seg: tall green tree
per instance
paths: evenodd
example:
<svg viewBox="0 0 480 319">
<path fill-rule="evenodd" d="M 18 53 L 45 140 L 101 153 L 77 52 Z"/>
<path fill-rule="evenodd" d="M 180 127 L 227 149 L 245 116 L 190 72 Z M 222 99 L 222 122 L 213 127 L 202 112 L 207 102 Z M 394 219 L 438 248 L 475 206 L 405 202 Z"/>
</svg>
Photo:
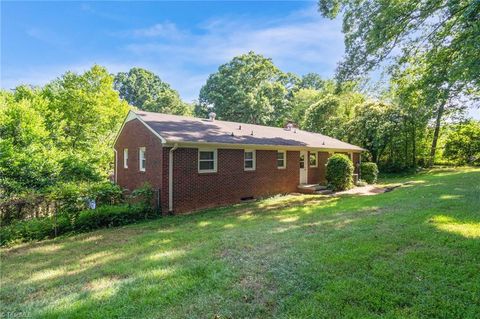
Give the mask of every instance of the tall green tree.
<svg viewBox="0 0 480 319">
<path fill-rule="evenodd" d="M 303 112 L 303 118 L 300 123 L 302 128 L 309 131 L 317 132 L 350 142 L 352 141 L 352 137 L 351 122 L 355 116 L 356 108 L 358 105 L 364 102 L 365 98 L 361 93 L 355 92 L 347 92 L 336 94 L 318 91 L 316 95 L 309 91 L 309 96 L 312 102 Z M 299 93 L 305 93 L 302 89 Z M 308 98 L 304 101 L 309 103 Z M 301 98 L 302 95 L 296 96 Z M 312 99 L 318 99 L 315 101 Z"/>
<path fill-rule="evenodd" d="M 58 154 L 52 142 L 39 106 L 46 102 L 37 91 L 30 90 L 25 87 L 20 87 L 21 92 L 28 95 L 29 99 L 16 97 L 13 93 L 0 91 L 0 199 L 13 193 L 22 193 L 26 190 L 45 188 L 54 184 L 60 170 L 57 160 Z"/>
<path fill-rule="evenodd" d="M 309 89 L 320 90 L 324 89 L 324 88 L 326 84 L 326 80 L 322 79 L 322 78 L 319 74 L 315 73 L 308 73 L 304 75 L 303 75 L 300 80 L 298 84 L 298 87 L 302 89 Z"/>
<path fill-rule="evenodd" d="M 291 79 L 274 65 L 271 60 L 252 52 L 234 58 L 229 62 L 220 66 L 217 72 L 209 76 L 206 83 L 201 89 L 199 99 L 199 106 L 196 111 L 198 115 L 204 113 L 208 106 L 212 106 L 219 119 L 258 124 L 282 125 L 288 114 L 287 96 L 289 92 L 289 84 Z"/>
<path fill-rule="evenodd" d="M 394 105 L 385 103 L 378 101 L 368 101 L 357 108 L 356 115 L 352 123 L 351 130 L 355 131 L 355 140 L 370 152 L 373 161 L 378 163 L 386 151 L 389 145 L 395 143 L 395 137 L 400 133 L 401 118 L 399 110 Z"/>
<path fill-rule="evenodd" d="M 410 0 L 400 1 L 381 0 L 369 1 L 343 0 L 319 0 L 319 10 L 325 17 L 334 18 L 341 13 L 343 14 L 343 30 L 345 34 L 346 56 L 336 74 L 341 81 L 352 79 L 381 65 L 390 64 L 392 72 L 414 67 L 419 63 L 424 71 L 415 84 L 426 97 L 425 102 L 432 108 L 435 125 L 430 154 L 431 164 L 434 158 L 441 124 L 446 108 L 452 109 L 459 104 L 459 99 L 466 96 L 473 96 L 468 105 L 473 106 L 478 103 L 480 80 L 480 60 L 478 56 L 480 37 L 480 2 L 475 0 L 465 0 L 453 1 L 445 0 L 433 1 L 429 0 L 423 1 Z"/>
<path fill-rule="evenodd" d="M 171 88 L 169 84 L 161 80 L 160 77 L 152 72 L 142 68 L 135 67 L 126 72 L 120 72 L 115 76 L 114 83 L 115 88 L 119 93 L 121 98 L 125 100 L 130 104 L 141 110 L 164 113 L 182 115 L 186 115 L 191 113 L 190 106 L 182 101 L 178 92 Z"/>
<path fill-rule="evenodd" d="M 480 165 L 480 121 L 469 120 L 470 121 L 456 125 L 453 128 L 446 138 L 444 154 L 445 157 L 454 161 L 459 164 L 475 164 Z"/>
<path fill-rule="evenodd" d="M 45 86 L 42 91 L 42 95 L 49 101 L 44 114 L 44 119 L 51 138 L 57 148 L 61 150 L 63 155 L 61 159 L 63 170 L 62 176 L 68 178 L 91 179 L 107 175 L 111 168 L 112 159 L 111 150 L 111 143 L 129 109 L 128 104 L 124 101 L 120 100 L 118 92 L 113 89 L 113 78 L 104 67 L 96 65 L 89 70 L 82 74 L 68 72 Z"/>
</svg>

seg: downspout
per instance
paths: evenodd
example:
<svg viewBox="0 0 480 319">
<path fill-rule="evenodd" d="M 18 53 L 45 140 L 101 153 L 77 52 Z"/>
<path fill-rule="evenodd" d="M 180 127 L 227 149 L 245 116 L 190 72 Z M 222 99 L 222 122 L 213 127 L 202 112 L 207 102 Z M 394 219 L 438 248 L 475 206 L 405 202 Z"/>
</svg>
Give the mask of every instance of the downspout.
<svg viewBox="0 0 480 319">
<path fill-rule="evenodd" d="M 113 149 L 115 156 L 114 174 L 114 183 L 117 184 L 118 167 L 118 156 L 117 151 L 114 147 Z"/>
<path fill-rule="evenodd" d="M 359 154 L 359 167 L 358 167 L 359 181 L 361 178 L 361 169 L 362 157 L 360 152 Z"/>
<path fill-rule="evenodd" d="M 178 148 L 178 144 L 176 143 L 175 142 L 173 149 L 172 147 L 169 151 L 169 213 L 173 212 L 173 152 Z"/>
</svg>

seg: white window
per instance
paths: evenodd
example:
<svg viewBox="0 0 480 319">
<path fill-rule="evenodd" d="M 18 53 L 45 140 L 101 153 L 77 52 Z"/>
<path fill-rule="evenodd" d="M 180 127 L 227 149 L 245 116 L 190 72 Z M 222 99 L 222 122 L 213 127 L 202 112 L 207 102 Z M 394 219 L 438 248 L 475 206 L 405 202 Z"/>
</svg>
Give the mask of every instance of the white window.
<svg viewBox="0 0 480 319">
<path fill-rule="evenodd" d="M 128 150 L 126 147 L 123 152 L 123 156 L 124 168 L 128 168 Z"/>
<path fill-rule="evenodd" d="M 284 151 L 278 151 L 277 154 L 277 168 L 280 169 L 285 169 L 286 167 L 286 152 Z"/>
<path fill-rule="evenodd" d="M 140 171 L 145 171 L 146 169 L 146 159 L 145 155 L 146 151 L 145 147 L 140 147 L 139 150 L 139 167 Z"/>
<path fill-rule="evenodd" d="M 203 173 L 213 172 L 217 172 L 217 150 L 199 150 L 198 153 L 198 172 Z"/>
<path fill-rule="evenodd" d="M 256 152 L 253 150 L 245 150 L 244 153 L 244 170 L 248 171 L 252 171 L 256 169 Z"/>
<path fill-rule="evenodd" d="M 309 166 L 312 167 L 317 167 L 317 153 L 315 152 L 310 152 L 309 155 Z"/>
</svg>

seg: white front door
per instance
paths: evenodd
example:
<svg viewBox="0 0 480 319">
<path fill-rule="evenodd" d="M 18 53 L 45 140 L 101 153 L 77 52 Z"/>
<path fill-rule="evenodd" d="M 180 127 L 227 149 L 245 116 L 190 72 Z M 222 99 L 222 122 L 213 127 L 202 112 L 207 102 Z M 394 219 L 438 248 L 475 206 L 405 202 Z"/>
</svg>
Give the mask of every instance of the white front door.
<svg viewBox="0 0 480 319">
<path fill-rule="evenodd" d="M 300 184 L 306 184 L 307 182 L 307 166 L 308 168 L 307 161 L 307 152 L 305 151 L 300 151 L 300 174 Z"/>
</svg>

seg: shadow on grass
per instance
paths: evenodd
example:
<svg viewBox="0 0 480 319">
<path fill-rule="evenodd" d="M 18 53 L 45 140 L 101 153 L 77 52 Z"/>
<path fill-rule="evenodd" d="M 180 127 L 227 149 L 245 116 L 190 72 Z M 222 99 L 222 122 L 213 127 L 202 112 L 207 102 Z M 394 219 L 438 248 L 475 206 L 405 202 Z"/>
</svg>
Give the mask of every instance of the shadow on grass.
<svg viewBox="0 0 480 319">
<path fill-rule="evenodd" d="M 261 317 L 307 311 L 333 316 L 348 308 L 358 315 L 395 313 L 398 309 L 409 309 L 418 314 L 436 307 L 448 314 L 452 306 L 468 312 L 469 299 L 460 291 L 450 293 L 470 272 L 465 270 L 473 261 L 478 252 L 467 247 L 478 247 L 477 231 L 480 224 L 478 193 L 471 188 L 480 178 L 478 172 L 422 176 L 423 183 L 412 184 L 389 193 L 366 197 L 324 198 L 312 195 L 278 197 L 256 202 L 211 210 L 188 216 L 176 216 L 115 229 L 101 230 L 77 236 L 24 245 L 2 251 L 2 291 L 0 295 L 4 311 L 23 311 L 39 317 L 63 318 L 84 317 L 177 317 L 192 316 Z M 474 286 L 461 288 L 468 294 Z M 450 305 L 442 303 L 442 298 L 449 299 Z M 422 303 L 415 303 L 415 298 L 424 298 Z M 420 290 L 430 292 L 424 296 L 419 295 Z M 438 265 L 447 266 L 448 273 Z"/>
</svg>

